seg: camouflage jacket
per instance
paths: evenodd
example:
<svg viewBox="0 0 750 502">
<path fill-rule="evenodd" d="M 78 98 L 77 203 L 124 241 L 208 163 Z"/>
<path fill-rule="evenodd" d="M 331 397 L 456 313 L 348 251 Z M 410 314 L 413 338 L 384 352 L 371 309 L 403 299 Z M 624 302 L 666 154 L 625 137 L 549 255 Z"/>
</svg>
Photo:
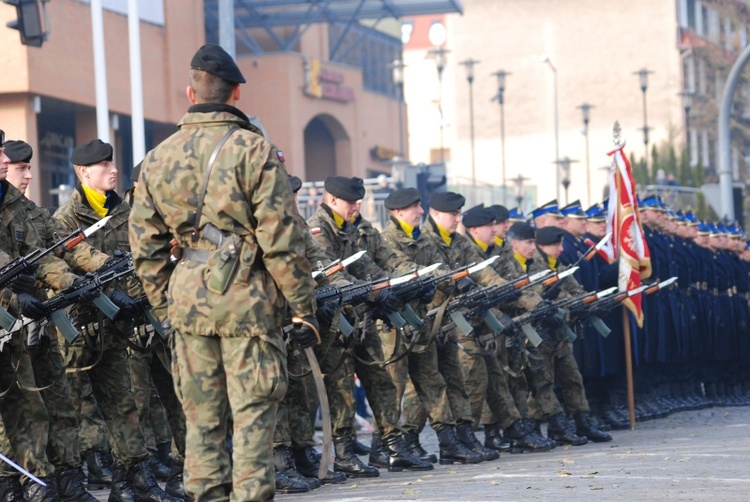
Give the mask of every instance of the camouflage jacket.
<svg viewBox="0 0 750 502">
<path fill-rule="evenodd" d="M 282 160 L 284 156 L 253 127 L 242 112 L 231 106 L 219 104 L 193 105 L 178 124 L 179 130 L 146 155 L 143 163 L 130 224 L 130 238 L 135 265 L 157 318 L 169 317 L 175 330 L 185 334 L 230 337 L 261 337 L 274 344 L 281 344 L 279 334 L 287 308 L 298 315 L 309 315 L 315 312 L 314 287 L 310 264 L 305 257 L 305 240 Z M 221 150 L 209 178 L 200 224 L 200 236 L 209 222 L 227 237 L 240 238 L 239 263 L 224 295 L 207 289 L 212 267 L 222 254 L 215 244 L 205 238 L 191 239 L 196 209 L 209 158 L 218 143 L 231 127 L 238 127 Z M 170 260 L 170 240 L 174 237 L 180 246 L 209 252 L 208 263 L 184 258 L 175 265 Z"/>
<path fill-rule="evenodd" d="M 355 227 L 358 233 L 359 248 L 366 250 L 368 255 L 380 268 L 392 275 L 397 270 L 406 272 L 405 267 L 402 267 L 396 259 L 393 251 L 386 243 L 383 237 L 371 223 L 360 216 L 355 223 Z"/>
<path fill-rule="evenodd" d="M 362 249 L 359 244 L 359 237 L 357 229 L 349 222 L 344 222 L 342 228 L 338 227 L 326 204 L 321 204 L 308 221 L 309 226 L 316 229 L 313 236 L 330 260 L 343 259 L 351 256 Z M 370 255 L 366 254 L 348 267 L 347 274 L 357 279 L 367 280 L 368 276 L 373 280 L 389 277 L 387 273 L 375 263 Z"/>
<path fill-rule="evenodd" d="M 585 293 L 586 292 L 573 275 L 564 278 L 558 288 L 560 292 L 555 299 L 571 298 Z M 545 255 L 538 249 L 534 251 L 531 263 L 528 268 L 529 274 L 534 274 L 546 270 L 552 269 Z M 558 262 L 555 272 L 560 272 L 565 271 L 568 267 Z"/>
</svg>

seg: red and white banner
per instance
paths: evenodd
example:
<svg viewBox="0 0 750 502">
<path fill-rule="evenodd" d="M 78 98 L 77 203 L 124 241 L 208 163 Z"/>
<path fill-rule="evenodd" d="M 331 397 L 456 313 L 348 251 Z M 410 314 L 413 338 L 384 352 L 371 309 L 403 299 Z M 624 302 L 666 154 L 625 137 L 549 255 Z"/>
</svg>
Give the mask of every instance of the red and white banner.
<svg viewBox="0 0 750 502">
<path fill-rule="evenodd" d="M 608 208 L 607 232 L 612 232 L 613 237 L 603 250 L 611 261 L 619 260 L 618 286 L 620 291 L 632 290 L 640 286 L 641 280 L 650 277 L 651 273 L 650 253 L 645 239 L 638 209 L 636 187 L 628 158 L 623 152 L 625 142 L 607 154 L 613 158 L 610 174 L 610 196 Z M 635 316 L 639 326 L 643 324 L 642 295 L 638 294 L 626 300 L 624 304 Z"/>
</svg>

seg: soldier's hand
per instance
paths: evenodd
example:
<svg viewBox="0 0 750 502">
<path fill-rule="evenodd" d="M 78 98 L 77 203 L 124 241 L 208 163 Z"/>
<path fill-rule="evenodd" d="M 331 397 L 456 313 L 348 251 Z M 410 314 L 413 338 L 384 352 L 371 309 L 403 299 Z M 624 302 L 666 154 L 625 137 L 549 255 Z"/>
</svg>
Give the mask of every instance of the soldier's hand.
<svg viewBox="0 0 750 502">
<path fill-rule="evenodd" d="M 379 293 L 375 301 L 377 305 L 381 307 L 386 313 L 391 312 L 396 312 L 400 311 L 404 307 L 401 301 L 387 289 L 379 290 Z"/>
<path fill-rule="evenodd" d="M 34 320 L 39 320 L 44 318 L 47 313 L 42 302 L 33 296 L 27 293 L 21 293 L 17 298 L 19 309 L 24 316 Z"/>
<path fill-rule="evenodd" d="M 323 326 L 330 326 L 332 323 L 336 313 L 337 308 L 334 304 L 330 303 L 323 303 L 316 311 L 315 315 L 319 324 Z"/>
<path fill-rule="evenodd" d="M 109 296 L 111 300 L 114 304 L 120 308 L 120 310 L 131 316 L 135 314 L 137 310 L 137 305 L 135 301 L 128 295 L 120 291 L 113 291 Z"/>
<path fill-rule="evenodd" d="M 19 294 L 26 293 L 30 293 L 34 291 L 36 282 L 36 275 L 20 274 L 11 282 L 11 289 L 14 293 Z"/>
<path fill-rule="evenodd" d="M 168 318 L 161 322 L 162 333 L 161 335 L 164 342 L 167 347 L 169 347 L 169 342 L 171 338 L 173 330 L 171 322 Z"/>
<path fill-rule="evenodd" d="M 315 345 L 320 342 L 318 321 L 314 315 L 306 315 L 308 316 L 300 317 L 294 316 L 292 319 L 293 327 L 290 333 L 290 338 L 304 349 Z"/>
<path fill-rule="evenodd" d="M 422 304 L 429 304 L 433 300 L 436 293 L 436 289 L 435 285 L 431 283 L 423 288 L 420 294 L 419 299 Z"/>
<path fill-rule="evenodd" d="M 456 282 L 456 287 L 459 294 L 465 293 L 474 288 L 477 284 L 469 277 L 463 277 Z"/>
<path fill-rule="evenodd" d="M 100 292 L 97 288 L 87 288 L 81 295 L 79 298 L 79 303 L 90 303 L 97 297 Z M 71 288 L 78 289 L 86 282 L 92 277 L 92 274 L 88 274 L 83 277 L 79 277 L 75 280 L 71 286 Z"/>
</svg>

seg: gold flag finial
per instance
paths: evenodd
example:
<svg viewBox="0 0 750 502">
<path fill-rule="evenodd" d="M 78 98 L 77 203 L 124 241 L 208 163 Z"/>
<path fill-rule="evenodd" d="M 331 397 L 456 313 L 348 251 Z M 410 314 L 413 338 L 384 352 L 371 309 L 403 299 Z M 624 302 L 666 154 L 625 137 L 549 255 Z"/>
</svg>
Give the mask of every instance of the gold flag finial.
<svg viewBox="0 0 750 502">
<path fill-rule="evenodd" d="M 620 121 L 615 121 L 613 129 L 613 141 L 616 146 L 619 146 L 621 142 L 621 128 L 619 122 Z"/>
</svg>

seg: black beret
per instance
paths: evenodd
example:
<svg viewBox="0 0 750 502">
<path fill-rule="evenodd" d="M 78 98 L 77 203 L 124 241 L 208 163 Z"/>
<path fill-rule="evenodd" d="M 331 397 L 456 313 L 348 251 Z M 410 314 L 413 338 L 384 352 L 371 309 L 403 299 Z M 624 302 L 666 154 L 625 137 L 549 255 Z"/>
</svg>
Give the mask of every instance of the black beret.
<svg viewBox="0 0 750 502">
<path fill-rule="evenodd" d="M 403 188 L 394 191 L 389 194 L 384 201 L 384 206 L 389 210 L 403 209 L 421 201 L 421 195 L 418 189 L 414 188 Z"/>
<path fill-rule="evenodd" d="M 434 209 L 441 212 L 454 212 L 460 210 L 465 203 L 465 198 L 460 194 L 453 192 L 443 192 L 439 193 L 433 194 L 430 200 L 430 208 Z"/>
<path fill-rule="evenodd" d="M 133 168 L 130 175 L 130 181 L 135 182 L 137 182 L 141 171 L 142 161 L 135 166 Z"/>
<path fill-rule="evenodd" d="M 507 237 L 511 239 L 520 240 L 527 240 L 535 238 L 535 229 L 527 223 L 519 222 L 515 222 L 509 229 L 507 233 Z"/>
<path fill-rule="evenodd" d="M 340 176 L 329 176 L 324 183 L 324 187 L 327 192 L 336 197 L 349 202 L 354 202 L 363 198 L 365 194 L 365 187 L 361 178 L 354 177 L 352 178 Z"/>
<path fill-rule="evenodd" d="M 290 186 L 291 190 L 293 193 L 297 193 L 300 189 L 302 186 L 302 181 L 299 177 L 292 175 L 288 175 L 288 179 Z"/>
<path fill-rule="evenodd" d="M 536 245 L 548 245 L 560 243 L 562 240 L 564 235 L 564 231 L 558 227 L 548 226 L 537 230 L 536 235 Z"/>
<path fill-rule="evenodd" d="M 75 165 L 81 165 L 85 166 L 95 164 L 104 161 L 112 161 L 113 157 L 113 147 L 109 144 L 104 142 L 99 139 L 95 139 L 86 144 L 77 146 L 73 151 L 70 157 L 70 162 Z"/>
<path fill-rule="evenodd" d="M 228 82 L 236 84 L 246 83 L 246 81 L 233 58 L 219 45 L 211 44 L 205 44 L 196 52 L 191 61 L 191 69 L 202 70 L 217 76 Z"/>
<path fill-rule="evenodd" d="M 4 131 L 0 129 L 0 148 L 4 146 L 5 140 L 5 135 Z"/>
<path fill-rule="evenodd" d="M 490 208 L 485 208 L 483 204 L 481 204 L 466 211 L 463 216 L 462 222 L 465 227 L 469 228 L 482 226 L 492 224 L 495 220 L 495 211 Z"/>
<path fill-rule="evenodd" d="M 509 219 L 509 211 L 506 207 L 502 205 L 497 204 L 495 205 L 489 206 L 489 209 L 493 210 L 495 214 L 495 219 L 496 223 L 502 223 Z"/>
<path fill-rule="evenodd" d="M 12 140 L 4 143 L 5 153 L 10 159 L 11 163 L 20 162 L 29 163 L 33 155 L 33 151 L 30 145 L 24 141 L 16 140 Z"/>
</svg>

